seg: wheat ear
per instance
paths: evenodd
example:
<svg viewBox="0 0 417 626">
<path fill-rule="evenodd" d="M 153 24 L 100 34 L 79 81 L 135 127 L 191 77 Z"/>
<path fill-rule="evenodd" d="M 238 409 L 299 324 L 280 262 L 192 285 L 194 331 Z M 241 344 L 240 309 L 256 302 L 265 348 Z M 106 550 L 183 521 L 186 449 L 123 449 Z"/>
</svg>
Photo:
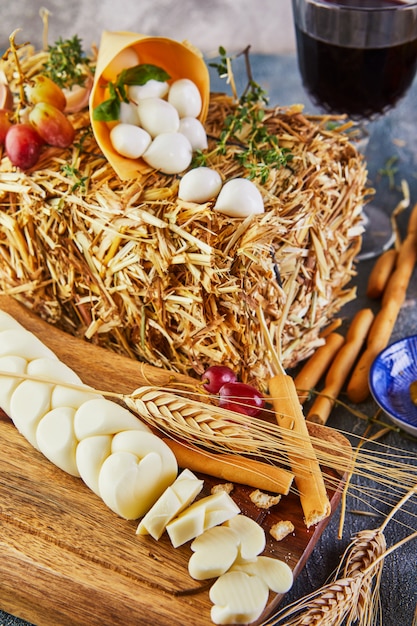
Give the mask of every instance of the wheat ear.
<svg viewBox="0 0 417 626">
<path fill-rule="evenodd" d="M 381 525 L 377 529 L 361 531 L 355 535 L 342 557 L 341 562 L 335 573 L 333 580 L 300 600 L 293 603 L 266 622 L 262 626 L 350 626 L 355 623 L 370 625 L 375 623 L 375 611 L 380 610 L 379 594 L 380 580 L 384 561 L 386 557 L 408 541 L 417 538 L 417 530 L 387 549 L 386 545 L 384 531 L 389 522 L 411 497 L 417 493 L 417 484 L 404 495 L 404 496 L 391 511 Z"/>
</svg>

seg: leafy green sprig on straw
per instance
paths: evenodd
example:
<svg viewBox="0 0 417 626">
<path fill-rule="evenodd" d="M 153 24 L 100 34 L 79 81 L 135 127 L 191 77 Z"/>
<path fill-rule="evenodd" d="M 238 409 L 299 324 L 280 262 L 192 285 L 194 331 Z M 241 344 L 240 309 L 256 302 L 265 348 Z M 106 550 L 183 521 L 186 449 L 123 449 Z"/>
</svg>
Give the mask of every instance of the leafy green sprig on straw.
<svg viewBox="0 0 417 626">
<path fill-rule="evenodd" d="M 72 36 L 74 37 L 64 40 L 60 37 L 53 46 L 48 46 L 48 59 L 44 66 L 45 74 L 55 82 L 58 86 L 70 88 L 74 85 L 83 85 L 86 77 L 86 71 L 91 71 L 90 61 L 85 54 L 82 47 L 82 40 L 76 35 Z"/>
<path fill-rule="evenodd" d="M 250 46 L 236 56 L 244 55 L 248 82 L 241 96 L 237 95 L 232 68 L 232 57 L 228 57 L 225 48 L 219 47 L 219 53 L 220 59 L 218 63 L 210 63 L 210 67 L 216 68 L 220 78 L 226 78 L 231 85 L 233 96 L 237 103 L 234 111 L 225 118 L 222 130 L 217 140 L 215 148 L 209 152 L 198 151 L 193 161 L 194 166 L 204 166 L 212 156 L 225 154 L 229 144 L 239 147 L 235 154 L 235 159 L 247 170 L 249 179 L 259 179 L 261 184 L 267 181 L 272 169 L 284 168 L 292 158 L 289 149 L 280 147 L 277 136 L 269 132 L 265 122 L 266 113 L 265 106 L 268 102 L 267 94 L 257 82 L 253 79 L 249 56 Z"/>
</svg>

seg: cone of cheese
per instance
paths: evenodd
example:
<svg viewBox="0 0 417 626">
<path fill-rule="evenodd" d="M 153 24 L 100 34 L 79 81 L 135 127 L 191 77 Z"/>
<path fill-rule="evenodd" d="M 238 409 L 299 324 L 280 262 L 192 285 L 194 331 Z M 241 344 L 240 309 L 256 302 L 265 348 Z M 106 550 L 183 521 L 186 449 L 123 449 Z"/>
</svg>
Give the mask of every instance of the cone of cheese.
<svg viewBox="0 0 417 626">
<path fill-rule="evenodd" d="M 165 79 L 169 89 L 179 80 L 187 79 L 197 88 L 201 105 L 195 117 L 199 122 L 204 123 L 208 110 L 210 91 L 209 72 L 200 51 L 187 42 L 181 42 L 161 37 L 154 37 L 128 32 L 116 32 L 104 31 L 100 43 L 94 82 L 89 102 L 91 125 L 98 145 L 120 179 L 127 180 L 137 177 L 140 173 L 150 169 L 141 156 L 135 158 L 125 156 L 115 149 L 110 136 L 111 130 L 119 120 L 112 120 L 109 111 L 104 119 L 98 119 L 97 110 L 105 102 L 112 104 L 112 100 L 120 100 L 120 96 L 115 98 L 114 88 L 122 71 L 140 67 L 148 72 L 152 79 L 161 71 L 161 75 L 166 74 Z M 129 86 L 124 85 L 122 89 L 126 99 L 123 105 L 128 104 L 129 96 Z"/>
</svg>

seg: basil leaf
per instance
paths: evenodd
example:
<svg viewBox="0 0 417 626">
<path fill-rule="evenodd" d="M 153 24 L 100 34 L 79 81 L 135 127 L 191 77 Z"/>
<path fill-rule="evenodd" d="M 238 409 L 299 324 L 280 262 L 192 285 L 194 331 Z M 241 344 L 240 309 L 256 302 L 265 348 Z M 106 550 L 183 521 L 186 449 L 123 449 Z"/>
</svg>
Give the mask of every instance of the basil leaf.
<svg viewBox="0 0 417 626">
<path fill-rule="evenodd" d="M 128 68 L 124 70 L 117 76 L 117 85 L 144 85 L 151 79 L 162 82 L 167 80 L 171 77 L 166 71 L 159 67 L 151 64 L 141 64 L 134 67 Z"/>
<path fill-rule="evenodd" d="M 120 109 L 120 103 L 119 99 L 115 98 L 111 98 L 104 101 L 96 107 L 93 111 L 93 119 L 97 121 L 111 121 L 119 119 Z"/>
</svg>

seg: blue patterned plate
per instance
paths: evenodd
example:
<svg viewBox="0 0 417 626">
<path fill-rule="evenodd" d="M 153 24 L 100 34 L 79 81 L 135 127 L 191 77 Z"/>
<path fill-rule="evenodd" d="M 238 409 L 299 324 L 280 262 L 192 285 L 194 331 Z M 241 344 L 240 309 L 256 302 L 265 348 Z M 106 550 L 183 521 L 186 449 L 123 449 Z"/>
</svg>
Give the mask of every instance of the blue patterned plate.
<svg viewBox="0 0 417 626">
<path fill-rule="evenodd" d="M 417 437 L 417 406 L 412 402 L 409 389 L 412 382 L 417 381 L 417 334 L 400 340 L 392 344 L 382 351 L 375 360 L 370 370 L 369 381 L 371 393 L 377 403 L 393 422 L 403 430 Z"/>
</svg>

